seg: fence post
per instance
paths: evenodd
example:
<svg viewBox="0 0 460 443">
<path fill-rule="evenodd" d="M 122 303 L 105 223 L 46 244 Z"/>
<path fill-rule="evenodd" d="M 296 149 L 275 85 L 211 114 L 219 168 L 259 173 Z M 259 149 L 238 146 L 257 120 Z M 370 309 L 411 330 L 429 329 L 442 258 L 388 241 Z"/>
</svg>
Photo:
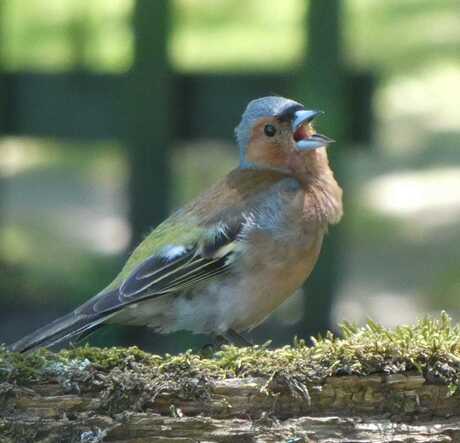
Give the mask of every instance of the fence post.
<svg viewBox="0 0 460 443">
<path fill-rule="evenodd" d="M 343 3 L 339 0 L 323 0 L 309 2 L 309 9 L 307 22 L 308 36 L 308 55 L 305 67 L 302 71 L 297 81 L 297 90 L 299 98 L 308 106 L 326 111 L 326 115 L 321 119 L 317 123 L 322 132 L 337 140 L 337 143 L 331 146 L 328 151 L 336 175 L 343 186 L 342 174 L 343 154 L 348 133 L 344 88 L 346 80 L 346 75 L 342 58 L 342 11 Z M 333 227 L 325 240 L 319 262 L 313 274 L 306 285 L 306 305 L 304 319 L 298 333 L 303 337 L 307 337 L 318 332 L 322 332 L 330 327 L 330 315 L 339 275 L 340 228 Z"/>
<path fill-rule="evenodd" d="M 7 117 L 6 112 L 7 101 L 5 79 L 3 67 L 4 67 L 3 54 L 3 49 L 2 42 L 4 41 L 3 22 L 3 15 L 4 1 L 0 0 L 0 139 L 5 133 L 7 128 L 6 121 Z M 2 192 L 2 181 L 0 176 L 0 224 L 2 220 L 3 207 Z M 0 266 L 1 264 L 1 256 L 0 258 Z"/>
<path fill-rule="evenodd" d="M 134 11 L 134 60 L 132 69 L 128 77 L 128 85 L 122 111 L 126 116 L 126 141 L 130 170 L 129 199 L 131 224 L 133 234 L 132 243 L 137 243 L 149 228 L 160 222 L 167 212 L 169 200 L 169 179 L 168 152 L 171 142 L 171 117 L 170 98 L 171 76 L 168 64 L 166 49 L 169 21 L 169 1 L 136 0 Z"/>
</svg>

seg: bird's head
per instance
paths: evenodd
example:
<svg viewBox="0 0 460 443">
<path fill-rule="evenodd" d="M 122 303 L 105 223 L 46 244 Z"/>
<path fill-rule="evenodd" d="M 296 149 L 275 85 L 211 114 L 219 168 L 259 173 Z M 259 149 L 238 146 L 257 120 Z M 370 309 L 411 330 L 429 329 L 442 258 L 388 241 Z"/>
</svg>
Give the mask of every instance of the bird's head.
<svg viewBox="0 0 460 443">
<path fill-rule="evenodd" d="M 241 121 L 235 130 L 236 137 L 240 150 L 240 167 L 254 167 L 271 168 L 285 170 L 292 170 L 298 168 L 300 164 L 308 166 L 309 161 L 314 161 L 318 148 L 324 147 L 334 141 L 316 132 L 312 125 L 313 119 L 322 113 L 321 111 L 307 110 L 302 104 L 286 98 L 275 96 L 268 96 L 251 101 L 244 112 Z"/>
</svg>

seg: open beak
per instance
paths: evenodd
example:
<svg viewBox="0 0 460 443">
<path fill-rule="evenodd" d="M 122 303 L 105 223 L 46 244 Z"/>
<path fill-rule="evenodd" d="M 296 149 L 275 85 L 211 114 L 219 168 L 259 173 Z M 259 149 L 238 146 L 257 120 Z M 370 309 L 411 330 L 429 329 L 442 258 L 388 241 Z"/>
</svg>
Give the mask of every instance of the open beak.
<svg viewBox="0 0 460 443">
<path fill-rule="evenodd" d="M 321 134 L 315 132 L 311 124 L 314 118 L 325 113 L 323 111 L 311 110 L 299 110 L 294 113 L 292 121 L 292 127 L 293 135 L 297 148 L 304 151 L 309 150 L 316 149 L 334 142 L 335 141 Z"/>
</svg>

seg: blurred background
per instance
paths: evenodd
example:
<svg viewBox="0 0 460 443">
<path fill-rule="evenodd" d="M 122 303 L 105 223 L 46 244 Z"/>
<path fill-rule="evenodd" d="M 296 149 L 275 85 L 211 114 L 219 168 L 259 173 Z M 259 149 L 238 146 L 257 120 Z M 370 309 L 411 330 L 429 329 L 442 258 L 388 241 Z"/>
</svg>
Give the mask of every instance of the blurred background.
<svg viewBox="0 0 460 443">
<path fill-rule="evenodd" d="M 345 216 L 340 226 L 332 228 L 318 265 L 306 286 L 249 336 L 258 344 L 272 338 L 275 345 L 291 342 L 294 335 L 307 338 L 346 320 L 362 323 L 369 317 L 390 327 L 444 309 L 460 320 L 460 12 L 457 0 L 385 0 L 332 0 L 267 2 L 263 0 L 27 0 L 0 0 L 0 342 L 10 342 L 76 306 L 110 282 L 136 243 L 175 207 L 195 196 L 237 164 L 237 150 L 233 142 L 233 129 L 249 99 L 270 94 L 284 94 L 328 113 L 317 123 L 321 130 L 338 141 L 329 150 L 333 166 L 345 191 Z M 175 352 L 207 343 L 210 339 L 183 333 L 163 338 L 143 328 L 107 327 L 89 340 L 98 345 L 135 344 L 155 352 Z"/>
</svg>

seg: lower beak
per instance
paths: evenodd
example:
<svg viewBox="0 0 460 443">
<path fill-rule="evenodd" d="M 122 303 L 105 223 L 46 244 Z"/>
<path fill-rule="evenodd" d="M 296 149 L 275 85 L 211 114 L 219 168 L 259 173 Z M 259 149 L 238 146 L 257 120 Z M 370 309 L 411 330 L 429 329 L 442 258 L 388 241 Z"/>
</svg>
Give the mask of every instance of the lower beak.
<svg viewBox="0 0 460 443">
<path fill-rule="evenodd" d="M 310 110 L 300 110 L 295 112 L 292 122 L 292 129 L 296 145 L 299 150 L 313 150 L 327 145 L 334 142 L 334 140 L 313 131 L 310 125 L 314 118 L 324 113 L 322 111 Z"/>
</svg>

